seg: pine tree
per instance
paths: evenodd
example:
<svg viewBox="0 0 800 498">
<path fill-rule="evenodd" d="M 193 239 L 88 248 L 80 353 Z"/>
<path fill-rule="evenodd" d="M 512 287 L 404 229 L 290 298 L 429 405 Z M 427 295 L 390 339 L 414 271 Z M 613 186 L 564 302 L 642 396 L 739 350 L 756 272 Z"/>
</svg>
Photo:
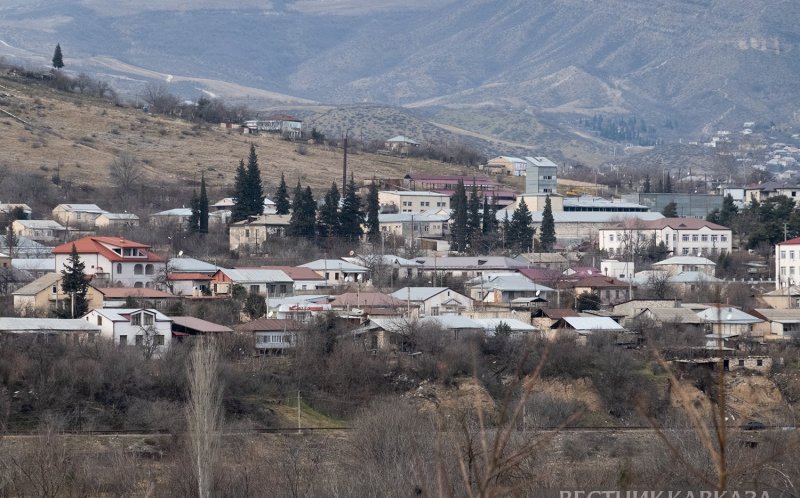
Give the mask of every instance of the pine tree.
<svg viewBox="0 0 800 498">
<path fill-rule="evenodd" d="M 517 208 L 512 215 L 507 242 L 510 248 L 519 252 L 530 252 L 533 241 L 535 230 L 532 226 L 532 217 L 523 197 L 520 201 Z"/>
<path fill-rule="evenodd" d="M 330 237 L 335 237 L 339 235 L 339 202 L 341 197 L 335 182 L 334 181 L 325 195 L 323 204 L 320 208 L 317 217 L 317 233 L 320 238 L 324 239 Z"/>
<path fill-rule="evenodd" d="M 281 177 L 280 182 L 275 195 L 276 214 L 280 215 L 284 215 L 289 214 L 290 208 L 290 203 L 288 195 L 287 187 L 283 173 L 281 173 Z"/>
<path fill-rule="evenodd" d="M 651 185 L 650 178 L 649 174 L 645 176 L 643 187 L 643 193 L 650 193 L 651 189 Z"/>
<path fill-rule="evenodd" d="M 231 222 L 237 222 L 247 219 L 248 214 L 247 212 L 245 199 L 247 195 L 246 186 L 247 176 L 243 160 L 241 159 L 235 175 L 234 196 L 234 204 L 231 215 Z"/>
<path fill-rule="evenodd" d="M 343 238 L 350 241 L 357 241 L 364 235 L 363 227 L 365 219 L 360 197 L 358 196 L 356 184 L 352 175 L 349 182 L 345 187 L 343 202 L 339 217 L 339 235 Z"/>
<path fill-rule="evenodd" d="M 488 201 L 488 197 L 484 196 L 483 200 L 482 213 L 482 234 L 487 235 L 492 234 L 495 230 L 497 225 L 495 215 L 495 211 L 492 205 Z"/>
<path fill-rule="evenodd" d="M 477 186 L 473 184 L 467 206 L 468 215 L 467 220 L 467 239 L 473 252 L 478 251 L 478 242 L 481 236 L 481 226 L 482 218 L 480 210 L 481 206 L 480 198 L 478 195 Z"/>
<path fill-rule="evenodd" d="M 256 152 L 255 145 L 251 144 L 246 173 L 246 184 L 247 200 L 246 198 L 247 214 L 250 216 L 257 216 L 263 214 L 263 209 L 265 197 L 262 184 L 261 175 Z"/>
<path fill-rule="evenodd" d="M 196 233 L 200 230 L 200 201 L 196 190 L 194 190 L 190 202 L 191 214 L 187 222 L 187 229 L 189 232 Z"/>
<path fill-rule="evenodd" d="M 540 234 L 540 243 L 541 251 L 546 252 L 551 252 L 556 243 L 555 226 L 550 197 L 549 194 L 546 198 L 545 205 L 542 215 L 542 220 Z"/>
<path fill-rule="evenodd" d="M 61 271 L 62 277 L 61 287 L 63 292 L 68 296 L 65 306 L 59 314 L 63 317 L 77 318 L 88 312 L 88 302 L 86 298 L 88 287 L 85 275 L 85 265 L 81 260 L 74 243 L 70 255 Z"/>
<path fill-rule="evenodd" d="M 672 191 L 671 177 L 668 171 L 667 173 L 664 184 L 664 192 L 667 193 L 671 193 Z"/>
<path fill-rule="evenodd" d="M 200 193 L 198 201 L 198 209 L 199 213 L 198 228 L 200 233 L 208 233 L 209 219 L 209 202 L 205 180 L 204 173 L 201 177 Z"/>
<path fill-rule="evenodd" d="M 730 227 L 738 213 L 738 208 L 735 204 L 732 196 L 729 194 L 724 197 L 722 207 L 719 212 L 719 219 L 718 223 L 723 226 Z"/>
<path fill-rule="evenodd" d="M 466 247 L 468 232 L 468 202 L 464 185 L 463 180 L 459 180 L 454 193 L 451 198 L 451 239 L 452 249 L 457 252 L 464 251 Z"/>
<path fill-rule="evenodd" d="M 56 69 L 60 69 L 64 67 L 62 51 L 59 43 L 55 48 L 53 57 L 52 58 L 52 67 Z"/>
<path fill-rule="evenodd" d="M 310 187 L 302 188 L 298 181 L 293 202 L 293 207 L 287 232 L 291 237 L 304 238 L 312 241 L 315 238 L 316 230 L 316 216 L 317 207 Z"/>
<path fill-rule="evenodd" d="M 507 209 L 505 211 L 505 215 L 503 220 L 501 229 L 503 237 L 503 248 L 510 247 L 512 240 L 510 240 L 511 235 L 510 234 L 511 227 Z"/>
<path fill-rule="evenodd" d="M 677 203 L 673 201 L 667 204 L 662 211 L 663 216 L 667 218 L 673 218 L 678 217 Z"/>
<path fill-rule="evenodd" d="M 379 218 L 379 214 L 380 208 L 377 182 L 374 179 L 370 185 L 366 201 L 366 215 L 367 233 L 369 242 L 373 244 L 377 244 L 381 238 Z"/>
<path fill-rule="evenodd" d="M 293 213 L 298 211 L 302 203 L 303 195 L 303 189 L 299 180 L 299 178 L 294 189 L 292 199 L 291 210 Z"/>
</svg>

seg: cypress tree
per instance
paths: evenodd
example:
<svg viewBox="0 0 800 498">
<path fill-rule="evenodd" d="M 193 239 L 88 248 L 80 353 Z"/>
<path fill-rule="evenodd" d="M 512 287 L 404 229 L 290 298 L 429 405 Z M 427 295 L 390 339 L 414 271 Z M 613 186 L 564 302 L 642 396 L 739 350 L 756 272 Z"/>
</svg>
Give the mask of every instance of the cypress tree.
<svg viewBox="0 0 800 498">
<path fill-rule="evenodd" d="M 263 208 L 265 196 L 263 190 L 261 175 L 256 150 L 254 144 L 251 144 L 246 173 L 246 193 L 247 191 L 246 203 L 247 215 L 255 216 L 263 214 Z"/>
<path fill-rule="evenodd" d="M 293 202 L 293 207 L 289 225 L 287 229 L 288 235 L 299 238 L 314 239 L 316 231 L 316 204 L 310 187 L 302 188 L 298 181 Z"/>
<path fill-rule="evenodd" d="M 643 187 L 643 193 L 650 193 L 651 191 L 651 183 L 649 174 L 645 176 Z"/>
<path fill-rule="evenodd" d="M 542 252 L 551 252 L 556 243 L 556 240 L 554 218 L 552 213 L 551 200 L 549 194 L 546 198 L 545 205 L 542 215 L 542 220 L 540 238 L 540 244 Z"/>
<path fill-rule="evenodd" d="M 199 206 L 198 207 L 199 214 L 198 227 L 200 233 L 208 233 L 209 217 L 209 202 L 205 180 L 204 173 L 201 177 L 200 193 L 198 201 Z"/>
<path fill-rule="evenodd" d="M 365 219 L 360 197 L 358 196 L 356 184 L 352 175 L 350 180 L 345 187 L 344 196 L 339 218 L 339 232 L 341 237 L 350 241 L 355 241 L 360 239 L 364 235 L 363 227 Z"/>
<path fill-rule="evenodd" d="M 485 195 L 483 199 L 482 216 L 482 232 L 485 236 L 494 232 L 496 228 L 496 224 L 495 211 L 492 205 L 488 203 L 488 199 Z"/>
<path fill-rule="evenodd" d="M 473 184 L 468 201 L 467 208 L 468 213 L 467 220 L 467 239 L 473 252 L 476 251 L 481 234 L 481 225 L 482 217 L 480 212 L 481 204 L 476 185 Z"/>
<path fill-rule="evenodd" d="M 368 241 L 376 245 L 380 241 L 381 237 L 380 230 L 379 215 L 380 207 L 377 183 L 374 178 L 370 186 L 366 201 L 366 208 L 367 212 L 366 217 Z"/>
<path fill-rule="evenodd" d="M 334 181 L 325 195 L 323 204 L 320 208 L 317 217 L 317 233 L 320 238 L 336 237 L 340 234 L 339 215 L 339 202 L 341 197 L 335 182 Z"/>
<path fill-rule="evenodd" d="M 88 312 L 88 302 L 86 298 L 88 287 L 85 276 L 85 265 L 81 260 L 74 243 L 73 242 L 71 253 L 61 272 L 62 276 L 61 289 L 68 297 L 64 307 L 59 314 L 63 317 L 77 318 Z"/>
<path fill-rule="evenodd" d="M 314 221 L 316 217 L 317 209 L 317 205 L 310 186 L 306 186 L 302 198 L 301 215 L 305 218 L 304 227 L 302 232 L 302 236 L 310 240 L 315 238 L 315 226 Z"/>
<path fill-rule="evenodd" d="M 281 173 L 281 177 L 280 182 L 275 195 L 276 214 L 280 215 L 284 215 L 289 214 L 290 208 L 290 203 L 288 195 L 287 187 L 283 173 Z"/>
<path fill-rule="evenodd" d="M 513 249 L 520 252 L 529 252 L 532 244 L 535 231 L 532 225 L 532 217 L 523 197 L 520 201 L 517 208 L 514 212 L 512 216 L 509 228 L 509 246 Z"/>
<path fill-rule="evenodd" d="M 503 248 L 510 247 L 512 240 L 510 240 L 510 231 L 511 227 L 507 210 L 505 210 L 505 214 L 501 229 L 503 236 Z"/>
<path fill-rule="evenodd" d="M 664 184 L 664 192 L 667 193 L 671 193 L 672 191 L 671 177 L 668 171 L 667 173 Z"/>
<path fill-rule="evenodd" d="M 454 193 L 451 198 L 451 242 L 453 251 L 465 251 L 468 233 L 468 202 L 464 185 L 463 180 L 459 180 Z"/>
<path fill-rule="evenodd" d="M 246 207 L 246 201 L 247 191 L 246 186 L 247 176 L 243 160 L 241 159 L 235 175 L 234 188 L 234 204 L 231 215 L 231 222 L 237 222 L 247 219 L 248 213 Z"/>
<path fill-rule="evenodd" d="M 196 190 L 194 190 L 190 202 L 191 214 L 187 222 L 187 229 L 189 232 L 196 233 L 200 230 L 200 201 Z"/>
<path fill-rule="evenodd" d="M 60 69 L 64 67 L 62 52 L 59 42 L 55 48 L 53 57 L 52 58 L 52 66 L 56 69 Z"/>
</svg>

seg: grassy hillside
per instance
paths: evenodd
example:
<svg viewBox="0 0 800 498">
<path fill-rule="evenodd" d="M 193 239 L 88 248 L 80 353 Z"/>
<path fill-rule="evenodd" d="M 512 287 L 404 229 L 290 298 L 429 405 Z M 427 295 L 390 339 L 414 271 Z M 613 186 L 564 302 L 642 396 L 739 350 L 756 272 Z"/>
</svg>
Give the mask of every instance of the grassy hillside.
<svg viewBox="0 0 800 498">
<path fill-rule="evenodd" d="M 0 182 L 14 182 L 13 173 L 36 173 L 48 178 L 58 173 L 60 180 L 80 188 L 102 188 L 109 185 L 108 165 L 115 156 L 122 153 L 132 154 L 143 163 L 149 185 L 176 184 L 188 187 L 196 185 L 203 171 L 212 189 L 232 186 L 235 169 L 241 158 L 246 158 L 250 142 L 257 146 L 264 182 L 270 195 L 282 172 L 291 186 L 299 180 L 315 189 L 326 187 L 333 181 L 341 178 L 342 150 L 334 146 L 293 143 L 274 136 L 249 136 L 210 125 L 199 125 L 181 120 L 148 114 L 136 109 L 116 106 L 106 101 L 72 94 L 65 94 L 41 85 L 31 84 L 7 77 L 0 77 L 0 111 L 0 151 L 0 163 L 9 173 Z M 410 172 L 459 172 L 457 167 L 427 160 L 405 159 L 352 152 L 349 156 L 349 169 L 357 180 L 373 177 L 398 177 Z M 61 191 L 62 199 L 52 199 L 64 202 L 70 195 Z M 19 200 L 24 200 L 26 192 L 18 192 Z"/>
</svg>

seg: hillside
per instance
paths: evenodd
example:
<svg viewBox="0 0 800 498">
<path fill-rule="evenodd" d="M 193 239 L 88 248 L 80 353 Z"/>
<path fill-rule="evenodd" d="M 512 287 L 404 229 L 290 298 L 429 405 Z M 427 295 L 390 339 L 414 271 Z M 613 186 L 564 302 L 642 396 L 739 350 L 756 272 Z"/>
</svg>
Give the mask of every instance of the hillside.
<svg viewBox="0 0 800 498">
<path fill-rule="evenodd" d="M 273 191 L 281 172 L 285 173 L 288 184 L 293 185 L 299 180 L 315 189 L 327 188 L 333 180 L 341 182 L 342 152 L 338 147 L 294 143 L 272 136 L 249 136 L 210 125 L 197 125 L 186 121 L 148 114 L 136 109 L 115 106 L 108 102 L 78 95 L 60 93 L 47 87 L 4 77 L 0 79 L 0 108 L 21 119 L 24 123 L 0 112 L 0 149 L 3 153 L 0 163 L 11 173 L 0 179 L 3 192 L 14 192 L 15 199 L 1 199 L 24 201 L 28 193 L 15 188 L 13 173 L 33 173 L 48 177 L 58 173 L 63 184 L 71 184 L 79 189 L 104 187 L 109 184 L 108 165 L 114 156 L 124 152 L 138 158 L 144 165 L 148 181 L 154 186 L 176 184 L 189 188 L 196 186 L 203 171 L 212 189 L 232 187 L 235 168 L 241 158 L 246 158 L 250 142 L 256 144 L 267 192 Z M 349 168 L 357 180 L 373 177 L 399 177 L 409 172 L 453 172 L 460 168 L 433 161 L 398 158 L 353 152 L 349 156 Z M 62 189 L 60 201 L 69 200 L 69 193 Z"/>
<path fill-rule="evenodd" d="M 548 118 L 568 132 L 577 117 L 598 113 L 636 115 L 657 127 L 670 119 L 683 137 L 748 121 L 797 123 L 796 89 L 787 82 L 798 81 L 800 36 L 792 20 L 800 18 L 800 4 L 789 0 L 765 0 L 758 9 L 740 0 L 657 0 L 645 3 L 628 0 L 581 2 L 574 0 L 489 2 L 482 0 L 419 2 L 348 0 L 344 1 L 290 0 L 230 3 L 220 0 L 196 2 L 100 2 L 93 0 L 56 0 L 52 2 L 5 2 L 0 9 L 0 55 L 39 65 L 47 65 L 56 41 L 64 45 L 67 70 L 92 72 L 133 93 L 147 81 L 164 80 L 185 96 L 195 97 L 203 91 L 257 105 L 270 106 L 309 100 L 329 104 L 376 103 L 427 108 L 470 109 L 476 113 L 491 105 L 510 118 L 525 113 Z M 499 130 L 495 138 L 516 141 L 525 136 L 525 120 L 512 120 L 515 130 Z"/>
</svg>

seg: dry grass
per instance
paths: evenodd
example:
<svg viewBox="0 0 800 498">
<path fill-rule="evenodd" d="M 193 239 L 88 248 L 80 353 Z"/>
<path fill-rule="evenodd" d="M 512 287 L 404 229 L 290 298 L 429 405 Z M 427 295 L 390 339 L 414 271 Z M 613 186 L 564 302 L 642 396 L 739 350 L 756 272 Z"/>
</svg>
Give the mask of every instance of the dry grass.
<svg viewBox="0 0 800 498">
<path fill-rule="evenodd" d="M 233 185 L 233 176 L 239 160 L 247 156 L 249 143 L 256 143 L 265 184 L 269 187 L 276 185 L 282 171 L 291 187 L 299 179 L 304 184 L 310 184 L 314 189 L 325 188 L 334 180 L 341 183 L 342 151 L 334 147 L 307 145 L 303 154 L 297 152 L 299 144 L 286 141 L 274 136 L 250 136 L 208 125 L 200 127 L 185 121 L 147 114 L 135 109 L 118 107 L 101 100 L 57 92 L 41 86 L 24 84 L 0 77 L 0 107 L 33 125 L 28 126 L 5 115 L 0 116 L 0 147 L 4 152 L 2 160 L 13 171 L 54 172 L 59 168 L 62 179 L 95 187 L 109 185 L 108 165 L 114 156 L 126 152 L 143 160 L 148 177 L 174 183 L 195 183 L 203 171 L 211 187 Z M 433 161 L 395 158 L 370 154 L 349 154 L 348 159 L 349 169 L 358 181 L 375 176 L 397 178 L 411 172 L 459 172 L 460 168 Z"/>
</svg>

